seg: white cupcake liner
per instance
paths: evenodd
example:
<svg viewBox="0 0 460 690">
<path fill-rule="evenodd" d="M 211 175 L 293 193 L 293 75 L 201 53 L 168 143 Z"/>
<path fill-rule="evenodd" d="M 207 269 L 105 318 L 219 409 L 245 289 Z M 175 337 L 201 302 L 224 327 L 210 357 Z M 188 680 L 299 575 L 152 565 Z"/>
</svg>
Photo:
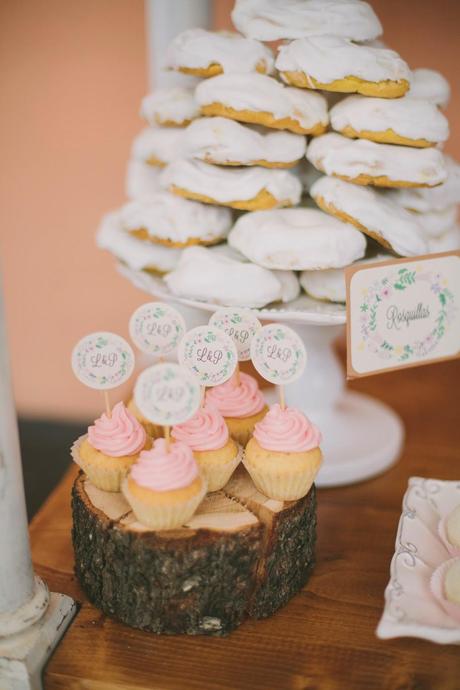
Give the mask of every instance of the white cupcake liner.
<svg viewBox="0 0 460 690">
<path fill-rule="evenodd" d="M 455 557 L 444 562 L 433 571 L 430 581 L 430 588 L 433 595 L 446 613 L 455 621 L 460 624 L 460 604 L 448 600 L 445 594 L 444 584 L 446 575 L 448 570 L 455 562 L 460 560 L 460 557 Z"/>
<path fill-rule="evenodd" d="M 208 492 L 213 492 L 222 489 L 228 482 L 236 468 L 242 460 L 244 455 L 244 450 L 242 446 L 238 444 L 238 451 L 234 458 L 224 463 L 217 461 L 212 466 L 203 464 L 202 466 L 197 458 L 197 462 L 201 473 L 207 483 L 208 488 Z"/>
<path fill-rule="evenodd" d="M 115 469 L 111 467 L 104 468 L 100 466 L 96 466 L 92 467 L 90 463 L 88 465 L 81 457 L 80 452 L 82 444 L 87 440 L 88 435 L 86 434 L 78 438 L 71 447 L 71 455 L 72 459 L 84 472 L 93 485 L 98 489 L 112 493 L 119 493 L 121 490 L 121 483 L 128 473 L 130 467 L 121 463 L 119 468 Z"/>
<path fill-rule="evenodd" d="M 308 468 L 305 470 L 293 472 L 280 472 L 267 469 L 260 470 L 256 468 L 248 461 L 246 456 L 243 456 L 243 464 L 250 475 L 255 485 L 260 492 L 269 498 L 281 501 L 297 500 L 307 495 L 311 488 L 318 472 L 319 468 Z"/>
<path fill-rule="evenodd" d="M 127 477 L 122 483 L 121 488 L 122 492 L 132 509 L 138 521 L 145 526 L 155 531 L 159 531 L 179 528 L 188 522 L 199 506 L 207 492 L 207 486 L 206 481 L 202 476 L 202 486 L 199 492 L 191 498 L 185 501 L 170 506 L 166 505 L 157 506 L 148 504 L 132 495 L 129 490 Z"/>
</svg>

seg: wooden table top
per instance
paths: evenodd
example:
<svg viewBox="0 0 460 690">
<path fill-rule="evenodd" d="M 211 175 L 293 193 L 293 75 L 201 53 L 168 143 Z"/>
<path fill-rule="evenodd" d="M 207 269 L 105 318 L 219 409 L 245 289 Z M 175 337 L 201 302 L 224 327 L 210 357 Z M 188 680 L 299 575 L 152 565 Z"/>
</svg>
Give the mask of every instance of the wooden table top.
<svg viewBox="0 0 460 690">
<path fill-rule="evenodd" d="M 383 609 L 383 593 L 388 580 L 402 498 L 410 475 L 458 480 L 460 473 L 460 425 L 458 395 L 460 360 L 373 377 L 354 382 L 351 388 L 378 396 L 401 414 L 406 425 L 406 445 L 399 463 L 383 476 L 351 487 L 319 490 L 317 566 L 306 588 L 270 619 L 246 622 L 227 638 L 157 636 L 130 629 L 107 618 L 85 599 L 73 574 L 73 556 L 71 544 L 70 487 L 76 472 L 72 469 L 34 519 L 30 530 L 36 570 L 45 578 L 51 590 L 67 593 L 83 605 L 45 671 L 45 690 L 417 690 L 460 690 L 460 650 L 456 645 L 443 646 L 412 638 L 379 641 L 374 633 Z"/>
</svg>

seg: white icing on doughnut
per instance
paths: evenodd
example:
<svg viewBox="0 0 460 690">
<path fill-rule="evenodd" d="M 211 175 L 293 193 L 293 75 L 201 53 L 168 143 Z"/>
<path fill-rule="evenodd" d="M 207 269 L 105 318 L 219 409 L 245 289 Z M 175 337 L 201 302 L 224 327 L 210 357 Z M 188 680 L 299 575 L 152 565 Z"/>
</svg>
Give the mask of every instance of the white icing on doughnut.
<svg viewBox="0 0 460 690">
<path fill-rule="evenodd" d="M 133 158 L 128 161 L 125 182 L 125 186 L 126 194 L 129 199 L 138 199 L 147 198 L 161 189 L 159 180 L 161 172 L 161 168 L 156 167 L 139 160 Z"/>
<path fill-rule="evenodd" d="M 458 209 L 459 208 L 455 205 L 444 208 L 443 210 L 426 212 L 421 213 L 407 211 L 414 216 L 423 229 L 427 239 L 439 237 L 453 228 L 457 224 Z"/>
<path fill-rule="evenodd" d="M 199 108 L 194 98 L 194 90 L 180 87 L 174 87 L 167 89 L 159 89 L 151 93 L 144 97 L 141 103 L 140 114 L 149 124 L 153 126 L 167 122 L 180 126 L 199 116 Z"/>
<path fill-rule="evenodd" d="M 370 82 L 411 80 L 411 74 L 408 66 L 395 51 L 363 45 L 358 45 L 346 39 L 335 36 L 327 35 L 298 39 L 280 47 L 275 67 L 281 72 L 292 71 L 300 71 L 322 83 L 328 83 L 351 76 L 357 77 Z"/>
<path fill-rule="evenodd" d="M 447 179 L 443 184 L 431 189 L 402 189 L 389 191 L 386 193 L 399 204 L 405 208 L 423 213 L 431 211 L 441 211 L 446 208 L 460 203 L 460 165 L 448 155 L 444 155 L 444 160 L 447 173 Z"/>
<path fill-rule="evenodd" d="M 336 269 L 331 269 L 312 271 L 303 271 L 300 276 L 300 283 L 305 292 L 316 299 L 326 300 L 334 302 L 346 303 L 346 293 L 345 268 L 338 268 Z M 393 258 L 390 254 L 379 254 L 370 258 L 357 261 L 354 265 L 376 263 Z"/>
<path fill-rule="evenodd" d="M 449 83 L 445 77 L 437 71 L 430 69 L 420 68 L 412 71 L 412 78 L 411 87 L 407 95 L 413 98 L 431 102 L 443 108 L 447 106 L 450 99 L 451 91 Z"/>
<path fill-rule="evenodd" d="M 429 239 L 429 253 L 434 253 L 457 250 L 460 249 L 460 226 L 456 226 L 439 237 Z"/>
<path fill-rule="evenodd" d="M 328 133 L 313 139 L 308 146 L 306 157 L 316 168 L 329 175 L 346 176 L 353 179 L 360 175 L 367 175 L 373 177 L 386 176 L 391 181 L 399 181 L 421 185 L 435 186 L 441 183 L 446 179 L 447 175 L 443 154 L 436 148 L 417 149 L 409 147 L 377 143 L 361 139 L 352 140 L 342 135 L 334 133 Z"/>
<path fill-rule="evenodd" d="M 153 158 L 165 164 L 177 159 L 182 155 L 184 130 L 180 128 L 156 127 L 149 127 L 141 131 L 134 139 L 131 152 L 133 157 L 138 160 L 147 161 Z"/>
<path fill-rule="evenodd" d="M 245 214 L 238 219 L 228 237 L 229 244 L 255 263 L 267 268 L 285 270 L 311 270 L 345 266 L 362 257 L 365 253 L 366 243 L 364 235 L 352 226 L 316 209 L 302 208 L 268 211 L 258 211 Z"/>
<path fill-rule="evenodd" d="M 382 26 L 369 3 L 353 0 L 236 0 L 232 15 L 232 21 L 236 28 L 247 36 L 265 41 L 296 38 L 305 36 L 329 34 L 361 41 L 373 39 L 382 34 Z"/>
<path fill-rule="evenodd" d="M 374 132 L 384 132 L 388 129 L 392 129 L 396 134 L 409 139 L 424 139 L 433 143 L 445 142 L 449 135 L 449 125 L 447 119 L 433 103 L 406 97 L 394 99 L 376 98 L 370 98 L 357 95 L 353 95 L 346 98 L 333 107 L 330 113 L 330 117 L 332 128 L 340 132 L 347 127 L 351 127 L 358 132 L 366 130 Z"/>
<path fill-rule="evenodd" d="M 192 28 L 184 31 L 175 37 L 168 47 L 166 58 L 166 66 L 172 69 L 188 68 L 205 69 L 214 64 L 220 64 L 224 73 L 237 73 L 254 72 L 258 66 L 263 65 L 265 73 L 272 73 L 274 65 L 274 59 L 272 51 L 267 47 L 255 40 L 246 38 L 235 32 L 213 32 L 198 28 Z"/>
<path fill-rule="evenodd" d="M 297 122 L 305 129 L 309 130 L 319 124 L 325 125 L 329 122 L 327 110 L 327 101 L 321 94 L 291 87 L 286 87 L 275 79 L 264 75 L 254 73 L 246 74 L 219 75 L 203 81 L 196 89 L 195 98 L 200 106 L 208 105 L 216 102 L 239 111 L 246 110 L 253 112 L 266 112 L 272 114 L 276 119 L 291 118 Z"/>
<path fill-rule="evenodd" d="M 275 301 L 288 297 L 293 294 L 291 278 L 291 288 L 286 291 L 286 286 L 279 277 L 279 274 L 253 264 L 236 261 L 226 256 L 202 247 L 190 247 L 183 251 L 178 265 L 174 271 L 165 276 L 165 281 L 171 292 L 175 295 L 206 301 L 212 301 L 220 305 L 258 308 Z"/>
<path fill-rule="evenodd" d="M 232 220 L 232 215 L 229 209 L 203 204 L 162 191 L 146 199 L 129 202 L 120 209 L 121 224 L 125 230 L 137 230 L 142 228 L 146 230 L 152 238 L 156 238 L 183 243 L 190 239 L 198 239 L 205 242 L 225 237 L 230 227 Z"/>
<path fill-rule="evenodd" d="M 402 256 L 412 256 L 426 253 L 427 246 L 423 231 L 416 217 L 390 200 L 383 194 L 369 187 L 360 186 L 332 177 L 324 176 L 312 185 L 310 192 L 311 196 L 316 199 L 322 197 L 327 204 L 331 204 L 338 210 L 353 218 L 370 231 L 387 241 L 395 251 Z"/>
<path fill-rule="evenodd" d="M 282 302 L 288 302 L 297 298 L 301 290 L 299 280 L 296 273 L 290 270 L 271 270 L 272 274 L 276 276 L 280 282 L 281 286 L 281 296 L 280 298 Z"/>
<path fill-rule="evenodd" d="M 264 190 L 270 192 L 280 203 L 291 205 L 298 203 L 301 193 L 301 183 L 293 173 L 283 170 L 258 167 L 238 168 L 230 168 L 214 166 L 197 160 L 179 160 L 169 165 L 163 172 L 161 176 L 161 183 L 163 187 L 168 188 L 175 186 L 191 192 L 207 196 L 219 203 L 225 204 L 234 201 L 244 201 L 251 200 Z"/>
<path fill-rule="evenodd" d="M 247 125 L 222 117 L 199 118 L 189 125 L 185 133 L 185 148 L 187 156 L 219 164 L 238 163 L 242 165 L 250 165 L 259 160 L 263 160 L 274 163 L 287 163 L 299 160 L 305 155 L 306 147 L 306 137 L 285 131 L 268 130 Z"/>
<path fill-rule="evenodd" d="M 97 233 L 96 241 L 99 248 L 107 250 L 113 254 L 116 258 L 135 270 L 140 270 L 151 268 L 165 273 L 174 269 L 179 260 L 182 250 L 163 246 L 144 241 L 132 236 L 123 228 L 120 212 L 113 212 L 105 215 L 102 220 Z"/>
</svg>

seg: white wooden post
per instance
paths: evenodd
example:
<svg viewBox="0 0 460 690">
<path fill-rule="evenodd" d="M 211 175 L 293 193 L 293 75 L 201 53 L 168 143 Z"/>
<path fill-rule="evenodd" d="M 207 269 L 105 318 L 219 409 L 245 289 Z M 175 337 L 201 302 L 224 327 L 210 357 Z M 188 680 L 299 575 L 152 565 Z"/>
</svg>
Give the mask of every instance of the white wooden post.
<svg viewBox="0 0 460 690">
<path fill-rule="evenodd" d="M 11 381 L 6 332 L 6 324 L 0 278 L 0 689 L 5 690 L 39 690 L 41 686 L 41 669 L 68 625 L 75 612 L 75 604 L 68 596 L 57 594 L 49 594 L 46 584 L 38 577 L 34 575 L 31 558 L 17 423 Z"/>
</svg>

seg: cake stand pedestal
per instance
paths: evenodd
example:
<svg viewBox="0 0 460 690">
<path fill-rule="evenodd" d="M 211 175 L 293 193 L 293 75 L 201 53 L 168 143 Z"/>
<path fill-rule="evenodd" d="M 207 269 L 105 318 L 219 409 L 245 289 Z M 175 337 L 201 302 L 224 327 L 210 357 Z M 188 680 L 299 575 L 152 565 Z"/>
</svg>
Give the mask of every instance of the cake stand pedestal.
<svg viewBox="0 0 460 690">
<path fill-rule="evenodd" d="M 301 378 L 286 387 L 286 402 L 299 408 L 322 430 L 324 462 L 316 481 L 318 487 L 346 485 L 367 479 L 383 472 L 396 462 L 402 448 L 404 431 L 402 422 L 398 415 L 386 405 L 371 397 L 346 390 L 344 373 L 333 348 L 333 343 L 341 332 L 346 321 L 346 311 L 343 306 L 318 301 L 304 295 L 297 299 L 278 307 L 253 310 L 263 323 L 275 321 L 289 323 L 301 336 L 307 350 L 307 365 Z M 207 323 L 210 313 L 217 309 L 218 305 L 173 296 L 161 279 L 140 271 L 134 271 L 119 263 L 118 270 L 139 288 L 159 299 L 175 303 L 184 316 L 189 328 Z M 269 402 L 276 401 L 276 392 L 273 388 L 267 395 Z"/>
</svg>

